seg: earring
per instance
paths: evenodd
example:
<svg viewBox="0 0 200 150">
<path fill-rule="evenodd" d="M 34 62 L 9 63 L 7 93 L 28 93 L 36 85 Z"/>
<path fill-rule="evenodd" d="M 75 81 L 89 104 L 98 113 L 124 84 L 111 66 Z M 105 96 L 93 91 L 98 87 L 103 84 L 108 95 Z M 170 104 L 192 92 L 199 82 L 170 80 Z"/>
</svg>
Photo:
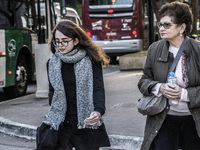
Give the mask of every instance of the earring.
<svg viewBox="0 0 200 150">
<path fill-rule="evenodd" d="M 180 34 L 181 38 L 183 35 L 181 32 Z"/>
</svg>

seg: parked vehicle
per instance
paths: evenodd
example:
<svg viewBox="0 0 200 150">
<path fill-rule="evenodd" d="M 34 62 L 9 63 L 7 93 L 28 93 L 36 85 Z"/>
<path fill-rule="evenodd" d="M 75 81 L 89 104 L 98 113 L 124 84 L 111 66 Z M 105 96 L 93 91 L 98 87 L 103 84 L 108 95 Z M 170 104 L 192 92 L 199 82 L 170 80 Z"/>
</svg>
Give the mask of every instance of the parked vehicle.
<svg viewBox="0 0 200 150">
<path fill-rule="evenodd" d="M 66 15 L 60 15 L 60 5 L 59 5 L 55 3 L 55 9 L 57 16 L 57 20 L 56 18 L 57 22 L 61 19 L 67 19 L 72 21 L 77 24 L 77 25 L 82 26 L 82 22 L 76 10 L 72 8 L 68 7 L 66 7 Z"/>
<path fill-rule="evenodd" d="M 36 44 L 40 47 L 41 43 L 46 43 L 52 30 L 55 25 L 55 14 L 53 2 L 52 0 L 46 1 L 39 1 L 25 0 L 27 1 L 17 0 L 12 1 L 10 0 L 1 0 L 0 3 L 0 50 L 0 88 L 3 88 L 4 93 L 8 98 L 12 98 L 22 96 L 26 94 L 27 86 L 29 81 L 36 81 L 35 58 L 35 53 L 34 48 Z"/>
<path fill-rule="evenodd" d="M 155 37 L 155 35 L 150 35 L 149 31 L 154 28 L 153 21 L 152 16 L 153 12 L 149 13 L 149 2 L 146 0 L 117 0 L 113 1 L 109 0 L 108 1 L 96 0 L 82 0 L 82 14 L 83 28 L 92 39 L 103 48 L 103 49 L 109 56 L 114 57 L 129 53 L 145 50 L 149 45 L 151 40 L 153 40 L 151 36 Z M 152 31 L 151 34 L 155 34 Z M 152 21 L 150 24 L 149 20 Z"/>
</svg>

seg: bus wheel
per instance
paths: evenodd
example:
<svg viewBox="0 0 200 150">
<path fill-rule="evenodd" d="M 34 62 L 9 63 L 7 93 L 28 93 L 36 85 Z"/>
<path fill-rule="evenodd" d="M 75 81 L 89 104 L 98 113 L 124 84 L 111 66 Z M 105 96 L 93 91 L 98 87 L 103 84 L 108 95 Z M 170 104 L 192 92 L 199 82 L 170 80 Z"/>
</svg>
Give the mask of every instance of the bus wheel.
<svg viewBox="0 0 200 150">
<path fill-rule="evenodd" d="M 19 55 L 17 63 L 16 70 L 15 85 L 13 86 L 4 88 L 4 94 L 5 94 L 7 98 L 13 98 L 25 95 L 26 93 L 28 83 L 27 70 L 28 72 L 27 68 L 28 69 L 25 57 L 23 55 Z"/>
</svg>

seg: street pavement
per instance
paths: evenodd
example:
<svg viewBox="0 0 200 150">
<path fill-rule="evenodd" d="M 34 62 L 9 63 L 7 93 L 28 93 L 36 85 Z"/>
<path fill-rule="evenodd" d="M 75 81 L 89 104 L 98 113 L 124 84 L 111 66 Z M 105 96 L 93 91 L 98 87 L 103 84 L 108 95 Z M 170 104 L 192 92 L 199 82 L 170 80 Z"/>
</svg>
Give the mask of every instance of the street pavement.
<svg viewBox="0 0 200 150">
<path fill-rule="evenodd" d="M 106 113 L 103 117 L 107 131 L 108 132 L 112 147 L 115 148 L 130 150 L 139 150 L 142 140 L 144 129 L 145 121 L 146 117 L 138 113 L 137 108 L 137 101 L 141 96 L 141 95 L 137 87 L 137 83 L 141 76 L 141 71 L 140 70 L 136 71 L 120 71 L 104 75 L 104 83 L 106 95 Z M 7 101 L 5 101 L 0 103 L 0 131 L 4 133 L 25 138 L 30 139 L 35 139 L 36 132 L 36 128 L 45 120 L 45 115 L 47 115 L 49 110 L 48 99 L 36 99 L 35 94 L 31 94 L 26 96 Z"/>
</svg>

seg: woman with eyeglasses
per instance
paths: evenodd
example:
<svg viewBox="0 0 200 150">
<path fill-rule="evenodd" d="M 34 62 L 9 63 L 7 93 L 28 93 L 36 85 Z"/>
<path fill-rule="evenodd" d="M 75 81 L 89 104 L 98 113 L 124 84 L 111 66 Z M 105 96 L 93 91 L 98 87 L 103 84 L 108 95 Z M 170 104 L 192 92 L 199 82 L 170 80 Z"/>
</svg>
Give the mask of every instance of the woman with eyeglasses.
<svg viewBox="0 0 200 150">
<path fill-rule="evenodd" d="M 51 51 L 53 54 L 47 64 L 49 83 L 49 101 L 51 106 L 46 123 L 50 125 L 59 132 L 56 150 L 72 150 L 73 146 L 77 150 L 99 150 L 99 147 L 109 147 L 110 143 L 102 118 L 105 112 L 105 96 L 102 69 L 102 65 L 108 65 L 109 59 L 105 54 L 102 49 L 91 40 L 82 29 L 70 20 L 61 20 L 52 31 L 52 35 L 50 39 Z"/>
<path fill-rule="evenodd" d="M 155 42 L 149 47 L 146 62 L 143 71 L 143 75 L 138 83 L 138 87 L 142 94 L 146 96 L 153 94 L 159 97 L 166 97 L 161 100 L 167 100 L 167 106 L 161 113 L 151 116 L 147 116 L 143 144 L 142 142 L 141 150 L 176 150 L 180 149 L 185 150 L 200 150 L 200 42 L 190 38 L 185 45 L 183 52 L 175 68 L 175 75 L 177 79 L 178 85 L 173 85 L 166 82 L 171 65 L 185 37 L 189 35 L 192 27 L 193 17 L 190 9 L 187 4 L 175 1 L 177 2 L 167 3 L 159 9 L 160 21 L 158 24 L 159 32 L 162 40 Z M 176 99 L 177 103 L 171 102 Z"/>
</svg>

